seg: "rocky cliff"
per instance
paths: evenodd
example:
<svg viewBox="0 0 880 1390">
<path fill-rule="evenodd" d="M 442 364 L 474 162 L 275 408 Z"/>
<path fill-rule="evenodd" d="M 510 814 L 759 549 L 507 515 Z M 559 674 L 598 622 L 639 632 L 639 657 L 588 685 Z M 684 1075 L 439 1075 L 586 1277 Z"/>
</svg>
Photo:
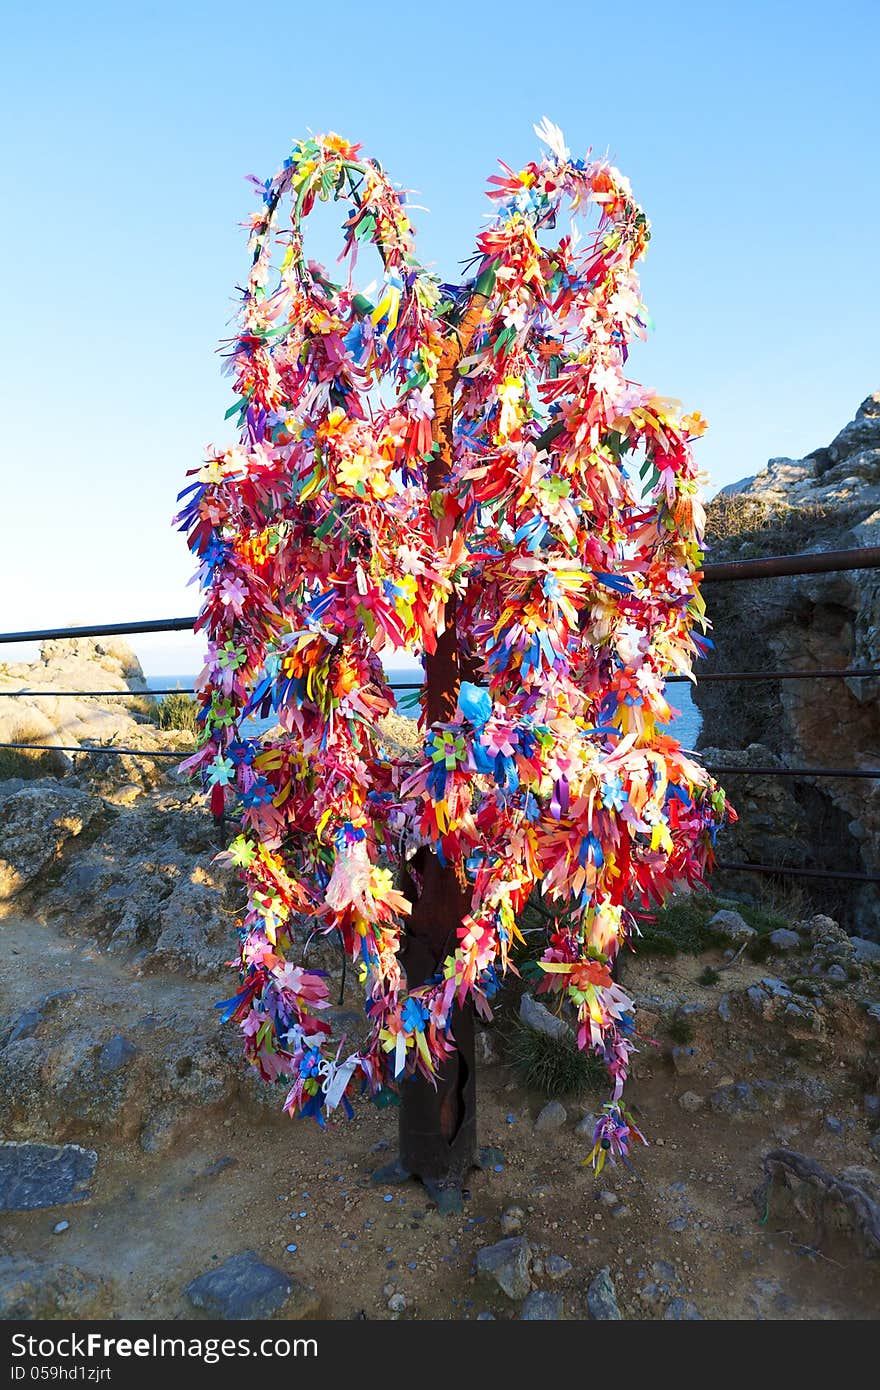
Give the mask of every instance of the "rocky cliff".
<svg viewBox="0 0 880 1390">
<path fill-rule="evenodd" d="M 880 392 L 864 400 L 855 417 L 828 445 L 799 460 L 775 457 L 760 474 L 724 489 L 709 507 L 708 541 L 712 560 L 880 545 Z M 869 669 L 880 667 L 880 570 L 867 570 L 705 585 L 716 649 L 701 671 Z M 706 762 L 754 768 L 768 766 L 880 770 L 880 680 L 875 677 L 699 683 L 695 696 L 704 718 L 700 746 Z M 880 868 L 880 780 L 839 777 L 777 778 L 749 772 L 724 779 L 741 814 L 740 825 L 725 837 L 724 858 L 876 874 Z M 880 886 L 814 880 L 807 885 L 814 904 L 835 912 L 855 934 L 880 935 Z"/>
<path fill-rule="evenodd" d="M 33 753 L 0 747 L 0 777 L 65 776 L 74 771 L 100 773 L 105 791 L 151 785 L 162 775 L 159 760 L 82 756 L 65 750 L 106 746 L 129 747 L 144 753 L 161 748 L 183 748 L 192 741 L 180 737 L 178 731 L 159 731 L 155 723 L 156 703 L 151 699 L 139 660 L 128 644 L 119 639 L 77 639 L 43 642 L 37 662 L 0 663 L 0 744 L 34 744 Z M 88 691 L 89 696 L 75 697 L 59 692 Z"/>
</svg>

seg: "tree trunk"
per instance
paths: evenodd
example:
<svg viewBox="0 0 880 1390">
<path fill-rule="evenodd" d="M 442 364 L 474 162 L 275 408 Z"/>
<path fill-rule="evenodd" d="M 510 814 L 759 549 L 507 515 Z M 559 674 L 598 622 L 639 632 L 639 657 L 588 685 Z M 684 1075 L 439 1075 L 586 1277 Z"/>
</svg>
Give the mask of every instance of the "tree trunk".
<svg viewBox="0 0 880 1390">
<path fill-rule="evenodd" d="M 475 1159 L 476 1127 L 474 1032 L 473 1005 L 469 1002 L 462 1008 L 454 1006 L 451 1025 L 457 1050 L 438 1071 L 436 1086 L 418 1074 L 403 1085 L 399 1115 L 401 1165 L 428 1185 L 460 1186 Z M 424 849 L 417 855 L 422 885 L 411 915 L 401 954 L 409 989 L 428 981 L 457 943 L 457 930 L 469 907 L 469 893 L 459 880 L 455 864 L 442 864 L 434 852 Z M 450 717 L 456 705 L 459 680 L 459 658 L 455 625 L 455 595 L 446 604 L 446 629 L 438 641 L 437 652 L 426 658 L 427 722 Z"/>
<path fill-rule="evenodd" d="M 473 1003 L 453 1007 L 451 1024 L 457 1050 L 438 1071 L 436 1086 L 417 1074 L 402 1086 L 399 1122 L 401 1167 L 431 1187 L 459 1187 L 476 1159 L 476 1107 Z M 457 947 L 457 932 L 471 899 L 460 865 L 442 864 L 432 850 L 419 851 L 421 890 L 408 923 L 401 956 L 410 990 L 431 978 L 444 959 Z M 460 325 L 455 328 L 443 352 L 434 389 L 434 417 L 432 435 L 436 447 L 427 471 L 430 492 L 443 492 L 452 469 L 453 453 L 454 391 L 458 365 L 478 323 L 487 296 L 475 295 Z M 426 723 L 451 720 L 457 703 L 462 661 L 456 631 L 456 598 L 453 591 L 446 604 L 443 630 L 435 653 L 426 655 Z M 456 507 L 450 498 L 436 527 L 438 548 L 447 542 L 455 527 Z"/>
<path fill-rule="evenodd" d="M 462 1008 L 454 1006 L 451 1021 L 456 1050 L 438 1070 L 436 1086 L 417 1073 L 402 1085 L 399 1115 L 400 1164 L 407 1172 L 420 1178 L 428 1188 L 461 1186 L 476 1157 L 476 1109 L 473 1005 L 469 1002 Z M 456 930 L 468 908 L 468 893 L 459 885 L 453 865 L 442 865 L 434 853 L 423 853 L 422 891 L 414 908 L 401 956 L 410 989 L 431 978 L 442 961 L 457 945 Z"/>
</svg>

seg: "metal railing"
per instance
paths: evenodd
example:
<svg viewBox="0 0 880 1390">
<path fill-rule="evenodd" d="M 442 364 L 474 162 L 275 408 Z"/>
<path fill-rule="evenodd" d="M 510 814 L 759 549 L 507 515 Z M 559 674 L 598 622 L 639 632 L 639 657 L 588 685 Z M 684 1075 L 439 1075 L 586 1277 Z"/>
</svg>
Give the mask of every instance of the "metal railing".
<svg viewBox="0 0 880 1390">
<path fill-rule="evenodd" d="M 816 552 L 707 564 L 702 571 L 704 581 L 733 581 L 851 571 L 880 567 L 880 546 L 844 550 Z M 193 630 L 198 618 L 190 617 L 0 633 L 0 644 L 159 633 Z M 880 667 L 803 670 L 711 672 L 700 675 L 700 681 L 758 681 L 874 678 L 880 676 Z M 741 776 L 879 779 L 880 768 L 803 768 L 783 766 L 706 766 L 712 775 Z M 716 861 L 720 870 L 867 883 L 880 883 L 880 874 L 861 874 L 849 871 L 740 862 Z M 180 750 L 144 750 L 108 745 L 71 745 L 0 742 L 0 749 L 24 751 L 53 751 L 73 754 L 123 756 L 156 759 L 181 759 Z M 0 692 L 0 697 L 11 698 L 39 697 L 64 698 L 143 698 L 180 693 L 195 694 L 194 688 L 176 688 L 116 691 L 49 691 L 37 689 Z M 422 682 L 388 682 L 394 690 L 415 690 L 421 688 Z M 685 675 L 669 675 L 667 683 L 689 681 Z"/>
</svg>

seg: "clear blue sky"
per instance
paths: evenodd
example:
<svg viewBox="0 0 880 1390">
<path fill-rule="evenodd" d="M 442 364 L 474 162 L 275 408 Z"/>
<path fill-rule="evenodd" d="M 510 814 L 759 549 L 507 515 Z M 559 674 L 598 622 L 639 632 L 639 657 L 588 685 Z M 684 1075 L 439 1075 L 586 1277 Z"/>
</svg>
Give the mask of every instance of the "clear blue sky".
<svg viewBox="0 0 880 1390">
<path fill-rule="evenodd" d="M 199 463 L 206 443 L 230 437 L 222 416 L 231 398 L 214 347 L 224 335 L 247 261 L 240 222 L 255 205 L 244 175 L 273 173 L 297 135 L 331 129 L 363 143 L 431 212 L 416 214 L 421 256 L 452 279 L 488 206 L 481 192 L 498 156 L 517 166 L 538 152 L 531 124 L 545 113 L 562 126 L 573 151 L 611 152 L 648 212 L 655 232 L 642 282 L 657 330 L 634 358 L 633 375 L 706 414 L 711 428 L 699 451 L 714 487 L 758 470 L 770 455 L 800 455 L 830 440 L 878 381 L 878 109 L 876 97 L 876 2 L 692 4 L 500 1 L 429 4 L 180 3 L 66 4 L 34 1 L 3 13 L 2 170 L 3 417 L 0 510 L 0 629 L 185 614 L 197 607 L 186 543 L 168 525 L 187 468 Z M 139 641 L 148 671 L 193 670 L 198 644 L 185 637 Z"/>
</svg>

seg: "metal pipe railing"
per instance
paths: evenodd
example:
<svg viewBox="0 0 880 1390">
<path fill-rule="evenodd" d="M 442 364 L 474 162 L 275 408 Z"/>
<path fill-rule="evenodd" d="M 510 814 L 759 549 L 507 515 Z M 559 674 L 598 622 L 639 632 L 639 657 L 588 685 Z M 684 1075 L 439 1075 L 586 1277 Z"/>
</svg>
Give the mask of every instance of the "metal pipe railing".
<svg viewBox="0 0 880 1390">
<path fill-rule="evenodd" d="M 822 669 L 814 671 L 794 671 L 701 673 L 698 679 L 699 683 L 707 681 L 769 681 L 795 679 L 804 680 L 835 678 L 867 678 L 880 676 L 880 668 L 847 668 L 843 669 Z M 97 691 L 45 690 L 37 687 L 12 691 L 0 691 L 0 698 L 22 698 L 31 697 L 54 698 L 139 698 L 149 696 L 177 694 L 196 694 L 195 688 L 178 686 L 173 688 L 150 688 L 145 690 Z M 392 689 L 421 689 L 423 682 L 390 682 Z M 671 675 L 665 678 L 665 683 L 692 683 L 690 677 L 682 675 Z"/>
<path fill-rule="evenodd" d="M 789 776 L 810 778 L 815 777 L 847 777 L 880 779 L 880 769 L 837 769 L 770 767 L 764 768 L 740 767 L 722 767 L 705 763 L 705 770 L 711 774 L 728 776 L 732 774 Z M 0 742 L 0 748 L 21 751 L 60 751 L 78 753 L 129 755 L 150 758 L 172 757 L 183 758 L 190 755 L 184 750 L 143 750 L 107 745 L 94 745 L 64 746 L 60 745 L 14 742 Z"/>
<path fill-rule="evenodd" d="M 831 777 L 880 778 L 880 768 L 854 769 L 778 767 L 770 766 L 706 766 L 707 770 L 714 775 L 728 776 L 733 775 L 746 775 L 804 777 Z"/>
<path fill-rule="evenodd" d="M 197 620 L 195 617 L 178 618 L 48 629 L 37 629 L 26 631 L 0 634 L 0 644 L 12 643 L 64 639 L 192 630 Z"/>
<path fill-rule="evenodd" d="M 708 564 L 702 568 L 705 581 L 723 581 L 812 574 L 880 567 L 880 546 L 866 546 L 843 550 L 800 553 L 789 556 L 776 556 Z"/>
<path fill-rule="evenodd" d="M 709 582 L 810 574 L 880 567 L 880 546 L 866 546 L 834 551 L 813 552 L 728 562 L 710 563 L 702 567 L 703 579 Z M 37 629 L 13 633 L 0 634 L 0 643 L 5 643 L 192 630 L 198 618 L 191 617 L 49 629 Z"/>
<path fill-rule="evenodd" d="M 76 745 L 70 746 L 51 744 L 8 742 L 0 742 L 0 749 L 6 749 L 22 751 L 59 751 L 73 754 L 112 755 L 120 756 L 127 755 L 145 758 L 174 758 L 181 760 L 191 755 L 187 750 L 149 750 L 135 749 L 113 745 L 102 746 L 88 745 Z"/>
<path fill-rule="evenodd" d="M 844 870 L 837 871 L 804 867 L 793 867 L 766 865 L 757 863 L 716 861 L 714 868 L 720 871 L 759 873 L 781 876 L 806 877 L 820 879 L 843 880 L 864 883 L 880 883 L 880 874 L 862 874 Z"/>
<path fill-rule="evenodd" d="M 721 582 L 849 571 L 880 567 L 880 545 L 844 550 L 806 553 L 706 564 L 701 571 L 706 582 Z M 198 618 L 188 617 L 50 629 L 40 629 L 0 634 L 0 644 L 194 630 Z M 880 676 L 880 668 L 820 669 L 813 671 L 750 671 L 705 673 L 700 680 L 759 681 L 869 678 Z M 718 861 L 719 870 L 869 883 L 880 882 L 880 875 L 818 869 Z M 714 775 L 879 778 L 880 769 L 850 769 L 714 766 L 706 769 Z M 0 748 L 21 751 L 58 751 L 70 753 L 181 759 L 186 753 L 170 750 L 142 750 L 109 746 L 103 747 L 3 742 Z M 0 691 L 6 697 L 31 697 L 128 698 L 196 692 L 178 687 L 174 689 L 110 692 L 43 691 L 35 690 Z M 393 689 L 420 689 L 422 682 L 391 682 Z M 687 675 L 669 675 L 667 683 L 688 681 Z"/>
</svg>

